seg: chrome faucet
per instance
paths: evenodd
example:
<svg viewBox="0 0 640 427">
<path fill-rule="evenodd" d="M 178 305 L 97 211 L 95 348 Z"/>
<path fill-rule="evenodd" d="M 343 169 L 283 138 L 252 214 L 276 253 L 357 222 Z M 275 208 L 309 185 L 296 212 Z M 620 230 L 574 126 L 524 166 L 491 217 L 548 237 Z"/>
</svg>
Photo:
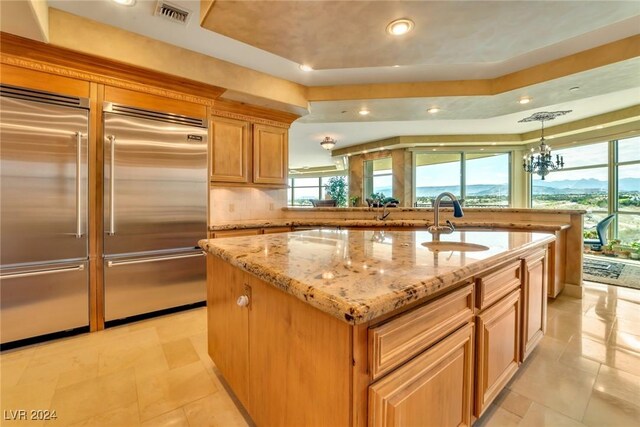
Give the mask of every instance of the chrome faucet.
<svg viewBox="0 0 640 427">
<path fill-rule="evenodd" d="M 436 197 L 433 208 L 434 210 L 434 224 L 427 229 L 432 234 L 436 236 L 440 234 L 448 234 L 452 233 L 455 229 L 454 225 L 448 220 L 446 221 L 447 225 L 440 226 L 439 221 L 439 211 L 441 199 L 446 196 L 450 198 L 453 203 L 454 213 L 454 217 L 458 218 L 463 217 L 464 214 L 461 206 L 459 202 L 453 194 L 449 192 L 444 192 Z"/>
<path fill-rule="evenodd" d="M 383 208 L 382 215 L 377 216 L 376 219 L 379 220 L 384 220 L 389 216 L 391 212 L 387 210 L 388 206 L 394 202 L 389 201 L 383 205 Z"/>
</svg>

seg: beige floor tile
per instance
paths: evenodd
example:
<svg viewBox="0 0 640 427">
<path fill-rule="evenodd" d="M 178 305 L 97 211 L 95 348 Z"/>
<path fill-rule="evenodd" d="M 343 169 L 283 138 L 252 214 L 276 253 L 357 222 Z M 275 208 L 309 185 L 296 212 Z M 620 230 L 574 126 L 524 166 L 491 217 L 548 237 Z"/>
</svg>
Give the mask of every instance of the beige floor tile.
<svg viewBox="0 0 640 427">
<path fill-rule="evenodd" d="M 531 362 L 543 361 L 543 363 L 524 363 L 516 378 L 510 385 L 511 390 L 527 398 L 557 411 L 574 419 L 581 419 L 586 408 L 596 376 L 596 374 L 592 374 L 572 368 L 563 364 L 545 359 L 535 359 Z"/>
<path fill-rule="evenodd" d="M 184 410 L 191 426 L 212 427 L 241 427 L 249 425 L 228 395 L 222 390 L 184 406 Z"/>
<path fill-rule="evenodd" d="M 640 322 L 634 322 L 619 318 L 618 318 L 615 326 L 615 330 L 619 332 L 624 332 L 636 335 L 640 335 Z"/>
<path fill-rule="evenodd" d="M 170 369 L 172 369 L 199 361 L 200 359 L 189 337 L 177 340 L 168 342 L 162 344 L 162 348 Z"/>
<path fill-rule="evenodd" d="M 43 381 L 37 384 L 19 384 L 12 386 L 3 386 L 0 390 L 0 410 L 4 417 L 5 411 L 30 410 L 50 410 L 52 399 L 54 395 L 56 384 L 56 380 L 52 381 Z M 24 421 L 7 422 L 1 425 L 26 425 Z M 29 421 L 29 427 L 33 424 L 41 424 Z"/>
<path fill-rule="evenodd" d="M 69 426 L 71 427 L 135 427 L 140 426 L 138 408 L 137 403 L 133 403 L 126 406 L 117 408 L 94 416 Z"/>
<path fill-rule="evenodd" d="M 518 427 L 583 427 L 584 425 L 580 422 L 556 411 L 536 403 L 533 403 L 531 407 L 524 417 Z"/>
<path fill-rule="evenodd" d="M 534 358 L 539 357 L 546 358 L 552 360 L 557 360 L 563 352 L 567 345 L 567 342 L 559 339 L 548 336 L 544 336 L 537 346 L 533 351 L 530 356 Z"/>
<path fill-rule="evenodd" d="M 609 345 L 614 345 L 640 354 L 640 323 L 635 335 L 631 333 L 625 332 L 615 331 L 610 340 Z"/>
<path fill-rule="evenodd" d="M 151 375 L 159 372 L 168 370 L 168 365 L 161 345 L 157 335 L 153 328 L 132 332 L 129 336 L 103 348 L 100 353 L 99 359 L 98 374 L 103 375 L 131 368 L 135 368 L 137 374 L 143 375 L 143 373 Z"/>
<path fill-rule="evenodd" d="M 628 401 L 630 404 L 640 405 L 640 377 L 620 370 L 603 365 L 599 372 L 594 385 L 594 390 L 603 393 L 614 396 L 619 399 Z"/>
<path fill-rule="evenodd" d="M 150 419 L 208 395 L 214 393 L 217 389 L 201 362 L 199 361 L 188 365 L 147 377 L 137 378 L 139 406 L 142 422 Z"/>
<path fill-rule="evenodd" d="M 174 410 L 158 416 L 151 419 L 142 423 L 141 427 L 190 427 L 186 416 L 183 408 L 179 408 Z"/>
<path fill-rule="evenodd" d="M 631 404 L 626 401 L 618 399 L 611 395 L 594 390 L 594 391 L 582 421 L 586 425 L 590 427 L 637 427 L 640 423 L 640 407 Z"/>
<path fill-rule="evenodd" d="M 588 308 L 588 303 L 583 305 L 583 300 L 566 296 L 560 295 L 554 300 L 550 300 L 549 307 L 559 310 L 566 311 L 573 313 L 579 312 L 580 313 Z"/>
<path fill-rule="evenodd" d="M 522 418 L 492 403 L 483 414 L 481 418 L 476 421 L 473 427 L 517 427 L 519 424 Z"/>
<path fill-rule="evenodd" d="M 64 353 L 60 353 L 53 356 L 43 356 L 37 352 L 32 358 L 26 370 L 20 379 L 20 383 L 28 384 L 44 381 L 58 380 L 63 375 L 66 379 L 77 378 L 81 380 L 97 377 L 97 365 L 99 352 L 97 347 L 91 347 L 75 347 Z"/>
<path fill-rule="evenodd" d="M 190 339 L 195 350 L 199 356 L 200 359 L 202 360 L 211 361 L 210 357 L 208 353 L 207 342 L 207 333 L 201 333 L 191 336 Z"/>
<path fill-rule="evenodd" d="M 0 360 L 0 384 L 3 386 L 12 386 L 16 385 L 22 376 L 30 362 L 30 357 L 20 357 L 22 358 L 4 359 Z"/>
<path fill-rule="evenodd" d="M 156 329 L 161 342 L 166 342 L 176 340 L 182 338 L 188 338 L 191 336 L 206 332 L 206 308 L 203 307 L 186 312 L 181 316 L 174 316 L 171 322 L 164 322 L 157 325 Z"/>
<path fill-rule="evenodd" d="M 599 371 L 602 365 L 600 362 L 584 357 L 580 354 L 575 352 L 563 352 L 558 361 L 568 367 L 586 372 L 592 374 L 597 374 Z"/>
<path fill-rule="evenodd" d="M 636 352 L 612 345 L 607 345 L 601 342 L 592 340 L 588 338 L 574 338 L 569 343 L 562 356 L 577 355 L 597 361 L 608 366 L 623 370 L 638 376 L 640 376 L 640 353 Z"/>
<path fill-rule="evenodd" d="M 505 387 L 497 397 L 494 402 L 494 404 L 520 417 L 524 417 L 533 402 L 529 399 Z"/>
<path fill-rule="evenodd" d="M 60 388 L 56 390 L 51 403 L 51 409 L 56 409 L 58 416 L 58 424 L 65 425 L 76 423 L 116 409 L 129 406 L 137 400 L 135 375 L 134 368 L 125 370 Z"/>
</svg>

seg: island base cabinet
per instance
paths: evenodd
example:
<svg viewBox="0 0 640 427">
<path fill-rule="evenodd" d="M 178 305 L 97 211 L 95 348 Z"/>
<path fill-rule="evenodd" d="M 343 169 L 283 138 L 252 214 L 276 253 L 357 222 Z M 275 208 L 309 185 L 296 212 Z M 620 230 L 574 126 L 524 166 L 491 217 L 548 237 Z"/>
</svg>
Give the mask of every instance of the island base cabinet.
<svg viewBox="0 0 640 427">
<path fill-rule="evenodd" d="M 208 254 L 207 259 L 207 301 L 208 353 L 242 404 L 247 407 L 249 400 L 249 354 L 248 327 L 249 317 L 248 306 L 238 305 L 238 298 L 245 296 L 250 302 L 250 291 L 246 273 Z"/>
<path fill-rule="evenodd" d="M 473 324 L 468 324 L 412 360 L 369 387 L 369 427 L 432 426 L 444 427 L 453 426 L 469 426 L 471 421 L 471 409 L 473 366 Z"/>
<path fill-rule="evenodd" d="M 475 404 L 474 415 L 479 418 L 486 408 L 495 398 L 519 368 L 520 356 L 520 289 L 517 289 L 501 300 L 479 314 L 476 318 L 477 337 L 476 342 L 476 367 Z"/>
<path fill-rule="evenodd" d="M 524 259 L 523 264 L 524 275 L 522 285 L 522 308 L 523 312 L 522 333 L 522 350 L 521 348 L 522 361 L 524 361 L 542 338 L 546 331 L 547 293 L 547 260 L 545 256 L 545 251 L 540 251 Z"/>
</svg>

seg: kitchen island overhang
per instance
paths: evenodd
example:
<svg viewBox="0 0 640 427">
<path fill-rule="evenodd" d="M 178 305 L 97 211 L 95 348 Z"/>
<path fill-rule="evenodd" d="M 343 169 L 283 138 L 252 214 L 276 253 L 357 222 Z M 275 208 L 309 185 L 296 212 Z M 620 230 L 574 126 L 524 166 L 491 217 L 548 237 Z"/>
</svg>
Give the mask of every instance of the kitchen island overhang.
<svg viewBox="0 0 640 427">
<path fill-rule="evenodd" d="M 198 242 L 204 250 L 332 316 L 352 324 L 364 323 L 403 307 L 450 290 L 457 283 L 504 261 L 519 256 L 533 248 L 554 243 L 554 235 L 543 233 L 500 231 L 458 231 L 441 237 L 441 241 L 457 241 L 487 246 L 485 251 L 432 251 L 421 244 L 433 241 L 433 236 L 425 231 L 318 230 L 225 239 L 204 239 Z"/>
</svg>

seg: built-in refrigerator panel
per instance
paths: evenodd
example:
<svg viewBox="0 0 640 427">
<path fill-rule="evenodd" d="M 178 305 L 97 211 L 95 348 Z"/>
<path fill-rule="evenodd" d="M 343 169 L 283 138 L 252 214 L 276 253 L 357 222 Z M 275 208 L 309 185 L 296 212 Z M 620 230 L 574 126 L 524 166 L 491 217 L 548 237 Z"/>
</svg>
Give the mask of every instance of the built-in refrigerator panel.
<svg viewBox="0 0 640 427">
<path fill-rule="evenodd" d="M 132 114 L 138 114 L 143 117 L 108 112 L 104 114 L 104 251 L 106 256 L 121 254 L 196 247 L 198 241 L 206 236 L 207 189 L 207 126 L 201 122 L 202 127 L 191 125 L 187 119 L 175 116 L 177 122 L 172 122 L 169 114 L 156 119 L 151 112 L 121 107 L 120 111 Z M 114 109 L 114 105 L 107 105 L 107 111 Z"/>
<path fill-rule="evenodd" d="M 105 318 L 106 322 L 142 314 L 197 303 L 206 299 L 206 265 L 204 253 L 200 250 L 179 252 L 148 253 L 123 257 L 110 257 L 105 260 L 104 272 L 105 278 Z"/>
<path fill-rule="evenodd" d="M 87 228 L 87 208 L 88 110 L 26 99 L 14 98 L 6 95 L 21 95 L 28 99 L 28 92 L 3 86 L 0 98 L 0 220 L 0 265 L 4 267 L 26 263 L 49 262 L 57 260 L 87 258 L 88 249 Z"/>
<path fill-rule="evenodd" d="M 0 279 L 0 299 L 1 303 L 0 318 L 1 331 L 0 340 L 2 344 L 24 339 L 89 326 L 89 316 L 88 262 L 83 260 L 69 262 L 28 265 L 12 268 L 3 269 Z"/>
</svg>

